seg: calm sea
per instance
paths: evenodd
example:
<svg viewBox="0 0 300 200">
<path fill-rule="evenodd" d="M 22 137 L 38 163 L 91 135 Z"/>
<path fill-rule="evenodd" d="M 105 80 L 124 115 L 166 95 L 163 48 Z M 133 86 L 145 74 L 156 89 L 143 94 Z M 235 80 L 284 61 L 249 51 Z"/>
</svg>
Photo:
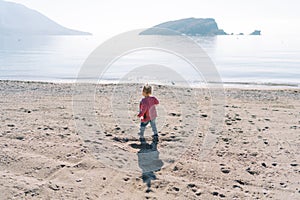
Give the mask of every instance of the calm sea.
<svg viewBox="0 0 300 200">
<path fill-rule="evenodd" d="M 227 36 L 205 37 L 192 37 L 207 53 L 217 68 L 224 83 L 228 85 L 262 85 L 266 86 L 281 85 L 289 87 L 300 87 L 300 41 L 297 37 L 277 36 L 261 36 Z M 104 41 L 101 37 L 91 36 L 47 36 L 25 37 L 8 37 L 0 36 L 0 80 L 7 80 L 49 81 L 56 82 L 71 82 L 75 80 L 80 69 L 85 60 L 94 49 Z M 115 70 L 111 70 L 105 77 L 106 81 L 115 80 L 126 74 L 126 70 L 122 72 L 121 66 L 137 64 L 144 59 L 151 59 L 149 52 L 139 52 L 128 56 L 115 64 Z M 174 68 L 181 63 L 174 62 Z"/>
</svg>

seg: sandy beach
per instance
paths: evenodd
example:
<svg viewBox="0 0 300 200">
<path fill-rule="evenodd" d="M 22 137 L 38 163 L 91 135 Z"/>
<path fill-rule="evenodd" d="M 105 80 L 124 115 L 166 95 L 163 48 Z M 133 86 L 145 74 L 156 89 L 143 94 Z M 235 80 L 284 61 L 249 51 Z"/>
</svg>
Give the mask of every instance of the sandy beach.
<svg viewBox="0 0 300 200">
<path fill-rule="evenodd" d="M 73 85 L 33 82 L 0 81 L 0 103 L 1 107 L 0 118 L 0 199 L 300 199 L 300 89 L 271 89 L 225 89 L 224 116 L 222 130 L 206 156 L 199 156 L 205 137 L 208 133 L 212 114 L 209 94 L 207 90 L 161 86 L 155 86 L 155 95 L 160 101 L 157 121 L 160 137 L 156 147 L 151 149 L 151 132 L 149 126 L 146 133 L 150 147 L 141 147 L 137 134 L 139 130 L 139 120 L 136 116 L 140 98 L 140 85 L 131 84 L 120 87 L 112 84 L 98 85 L 95 94 L 95 121 L 91 122 L 85 117 L 78 117 L 74 112 Z M 145 170 L 145 162 L 140 160 L 147 158 L 147 154 L 159 161 L 155 171 Z M 147 189 L 147 181 L 143 180 L 142 171 L 152 173 L 151 186 Z M 191 101 L 190 94 L 197 94 L 198 101 Z M 92 123 L 98 122 L 102 124 L 100 128 Z M 182 105 L 187 106 L 182 112 Z M 127 92 L 121 92 L 125 88 L 131 95 Z M 176 101 L 176 95 L 181 97 Z M 112 93 L 119 94 L 112 97 Z M 125 106 L 117 102 L 123 102 Z"/>
</svg>

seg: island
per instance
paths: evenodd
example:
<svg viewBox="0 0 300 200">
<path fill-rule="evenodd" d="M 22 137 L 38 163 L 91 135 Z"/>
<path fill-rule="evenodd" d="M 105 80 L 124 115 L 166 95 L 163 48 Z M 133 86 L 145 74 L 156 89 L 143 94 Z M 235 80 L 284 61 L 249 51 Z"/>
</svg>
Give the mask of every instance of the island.
<svg viewBox="0 0 300 200">
<path fill-rule="evenodd" d="M 188 18 L 184 19 L 181 19 L 173 21 L 170 21 L 159 24 L 140 33 L 140 35 L 175 35 L 182 34 L 180 35 L 201 36 L 205 36 L 224 35 L 228 35 L 223 29 L 219 29 L 215 19 L 211 18 Z"/>
<path fill-rule="evenodd" d="M 31 9 L 21 4 L 0 0 L 0 35 L 92 35 L 89 33 L 71 29 L 65 27 L 55 22 L 39 12 Z"/>
<path fill-rule="evenodd" d="M 250 35 L 261 35 L 261 31 L 259 30 L 255 30 L 254 32 L 250 33 Z"/>
</svg>

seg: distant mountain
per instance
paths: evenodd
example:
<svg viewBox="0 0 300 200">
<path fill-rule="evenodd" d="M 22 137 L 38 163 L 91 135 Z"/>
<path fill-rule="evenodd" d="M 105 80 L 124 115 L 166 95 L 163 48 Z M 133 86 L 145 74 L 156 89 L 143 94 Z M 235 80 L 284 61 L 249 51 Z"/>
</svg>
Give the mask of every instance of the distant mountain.
<svg viewBox="0 0 300 200">
<path fill-rule="evenodd" d="M 185 18 L 187 19 L 182 19 L 173 21 L 169 21 L 161 24 L 159 24 L 140 33 L 142 35 L 174 35 L 178 34 L 172 31 L 174 31 L 178 32 L 182 34 L 195 36 L 196 35 L 207 35 L 205 36 L 214 35 L 226 35 L 228 34 L 224 32 L 224 30 L 218 28 L 218 26 L 216 22 L 213 18 Z"/>
<path fill-rule="evenodd" d="M 28 8 L 20 4 L 0 0 L 0 35 L 90 35 L 90 33 L 69 29 L 62 26 L 40 13 L 34 10 Z"/>
</svg>

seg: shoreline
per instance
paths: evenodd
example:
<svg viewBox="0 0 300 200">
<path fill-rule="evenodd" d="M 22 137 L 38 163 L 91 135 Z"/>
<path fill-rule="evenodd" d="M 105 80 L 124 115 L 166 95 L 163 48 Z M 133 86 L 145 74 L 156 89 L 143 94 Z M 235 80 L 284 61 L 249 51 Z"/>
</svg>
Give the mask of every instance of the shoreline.
<svg viewBox="0 0 300 200">
<path fill-rule="evenodd" d="M 256 90 L 300 90 L 300 84 L 280 83 L 261 83 L 239 82 L 223 82 L 221 85 L 221 88 L 227 89 Z M 51 80 L 53 81 L 47 80 L 16 80 L 4 79 L 0 79 L 0 82 L 16 82 L 31 83 L 52 84 L 62 84 L 71 85 L 76 84 L 76 80 L 69 81 L 63 80 Z M 119 84 L 117 81 L 111 80 L 104 80 L 100 83 L 93 83 L 91 84 L 107 85 L 111 85 L 109 84 L 115 85 Z M 200 84 L 190 84 L 191 88 L 194 88 L 207 89 L 205 82 Z M 177 87 L 182 87 L 182 86 L 162 83 L 157 83 L 159 84 L 154 83 L 154 85 L 172 86 Z M 124 82 L 120 84 L 143 84 L 144 83 L 132 82 L 126 83 Z M 221 84 L 211 83 L 212 85 L 217 84 L 215 85 L 219 85 Z M 184 88 L 187 86 L 183 86 L 183 87 Z"/>
</svg>

